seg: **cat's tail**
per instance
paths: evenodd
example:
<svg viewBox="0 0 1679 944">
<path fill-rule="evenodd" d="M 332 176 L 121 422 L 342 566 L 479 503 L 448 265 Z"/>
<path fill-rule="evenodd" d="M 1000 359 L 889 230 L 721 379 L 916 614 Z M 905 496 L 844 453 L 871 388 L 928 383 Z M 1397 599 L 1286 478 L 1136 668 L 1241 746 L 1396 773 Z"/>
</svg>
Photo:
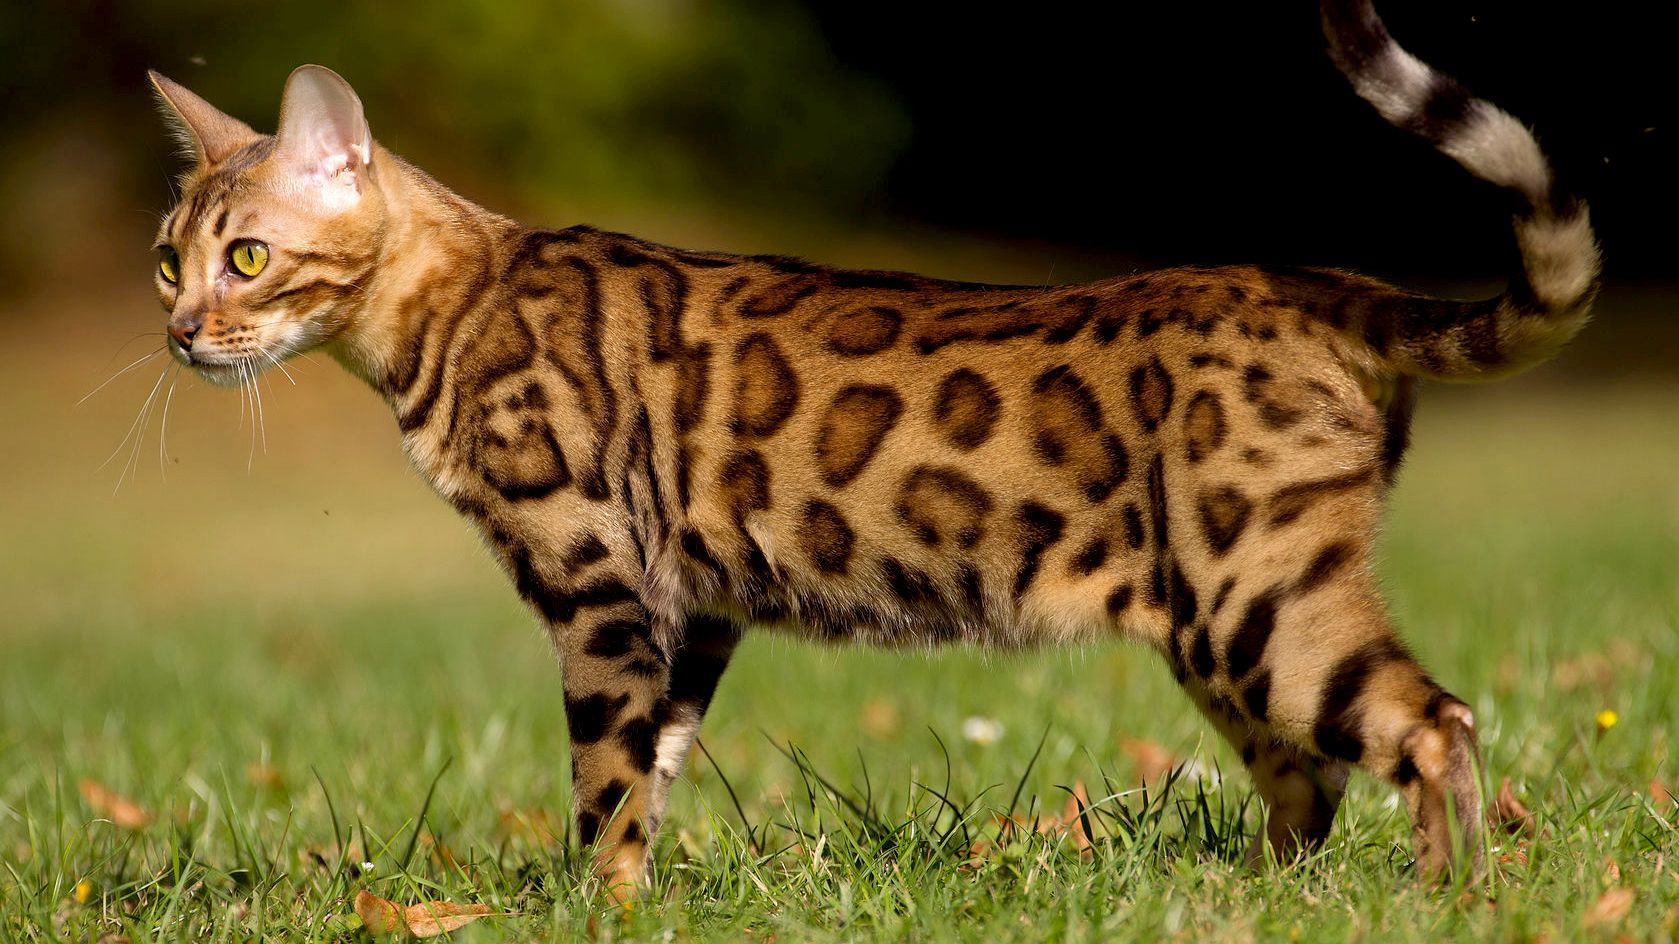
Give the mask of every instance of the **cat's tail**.
<svg viewBox="0 0 1679 944">
<path fill-rule="evenodd" d="M 1514 231 L 1522 262 L 1505 292 L 1494 299 L 1463 303 L 1403 296 L 1369 305 L 1357 330 L 1379 359 L 1403 374 L 1452 380 L 1488 379 L 1521 370 L 1549 359 L 1585 325 L 1598 288 L 1599 252 L 1584 201 L 1558 188 L 1550 165 L 1531 132 L 1516 119 L 1415 58 L 1393 40 L 1369 0 L 1321 0 L 1322 21 L 1333 59 L 1358 93 L 1394 125 L 1422 136 L 1473 174 L 1500 187 L 1513 199 Z"/>
</svg>

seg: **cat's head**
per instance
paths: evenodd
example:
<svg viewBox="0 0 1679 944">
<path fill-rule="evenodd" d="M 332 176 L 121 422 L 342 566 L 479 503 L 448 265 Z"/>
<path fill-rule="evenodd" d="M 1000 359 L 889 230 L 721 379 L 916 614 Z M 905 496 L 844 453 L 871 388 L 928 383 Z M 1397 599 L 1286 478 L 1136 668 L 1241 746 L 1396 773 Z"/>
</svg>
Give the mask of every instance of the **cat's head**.
<svg viewBox="0 0 1679 944">
<path fill-rule="evenodd" d="M 168 348 L 176 358 L 213 382 L 232 385 L 289 356 L 335 340 L 355 322 L 384 239 L 386 202 L 380 187 L 382 166 L 393 159 L 376 151 L 358 96 L 339 75 L 321 66 L 305 65 L 292 72 L 284 88 L 277 133 L 261 135 L 180 85 L 152 71 L 149 75 L 163 110 L 194 166 L 183 179 L 180 199 L 163 220 L 156 241 L 155 285 L 168 316 Z"/>
</svg>

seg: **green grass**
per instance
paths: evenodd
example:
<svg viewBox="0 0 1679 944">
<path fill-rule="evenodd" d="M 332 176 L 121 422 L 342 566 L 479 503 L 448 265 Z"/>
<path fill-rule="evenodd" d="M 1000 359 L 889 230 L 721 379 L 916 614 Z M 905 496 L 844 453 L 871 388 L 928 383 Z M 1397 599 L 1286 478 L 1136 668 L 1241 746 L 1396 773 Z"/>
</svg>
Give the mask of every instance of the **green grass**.
<svg viewBox="0 0 1679 944">
<path fill-rule="evenodd" d="M 1475 709 L 1492 778 L 1510 777 L 1544 831 L 1520 852 L 1500 835 L 1490 884 L 1469 894 L 1419 888 L 1408 873 L 1406 817 L 1381 785 L 1357 778 L 1326 849 L 1311 863 L 1255 874 L 1237 865 L 1256 803 L 1235 758 L 1177 692 L 1155 656 L 1114 645 L 1003 658 L 960 652 L 928 656 L 820 649 L 769 636 L 750 639 L 726 678 L 702 738 L 710 752 L 677 787 L 657 851 L 657 895 L 625 916 L 588 897 L 578 855 L 518 824 L 568 808 L 560 676 L 539 633 L 466 528 L 403 467 L 389 418 L 325 362 L 266 392 L 269 448 L 246 472 L 248 428 L 235 429 L 236 395 L 194 388 L 175 402 L 167 485 L 148 441 L 137 480 L 110 497 L 115 471 L 95 472 L 150 378 L 73 410 L 66 404 L 102 378 L 14 337 L 0 419 L 7 442 L 38 442 L 0 464 L 0 940 L 357 939 L 350 900 L 360 886 L 403 903 L 432 898 L 484 902 L 516 916 L 484 919 L 456 933 L 461 940 L 586 938 L 607 940 L 1494 939 L 1668 939 L 1679 922 L 1679 815 L 1650 796 L 1651 779 L 1679 786 L 1670 732 L 1679 730 L 1679 436 L 1679 388 L 1549 388 L 1531 379 L 1484 390 L 1429 390 L 1390 521 L 1383 571 L 1400 621 L 1426 663 Z M 1089 857 L 1068 833 L 1030 837 L 971 861 L 967 844 L 996 834 L 995 813 L 1059 813 L 1077 780 L 1094 800 Z M 1166 790 L 1140 791 L 1127 739 L 1154 741 L 1193 764 Z M 132 798 L 156 816 L 150 826 L 129 831 L 95 815 L 77 788 L 87 778 Z M 1634 890 L 1626 915 L 1588 928 L 1584 916 L 1613 884 Z M 1003 735 L 990 745 L 963 738 L 966 717 L 997 719 Z M 451 866 L 412 838 L 420 827 L 453 853 Z M 1607 708 L 1620 722 L 1600 736 L 1593 716 Z"/>
</svg>

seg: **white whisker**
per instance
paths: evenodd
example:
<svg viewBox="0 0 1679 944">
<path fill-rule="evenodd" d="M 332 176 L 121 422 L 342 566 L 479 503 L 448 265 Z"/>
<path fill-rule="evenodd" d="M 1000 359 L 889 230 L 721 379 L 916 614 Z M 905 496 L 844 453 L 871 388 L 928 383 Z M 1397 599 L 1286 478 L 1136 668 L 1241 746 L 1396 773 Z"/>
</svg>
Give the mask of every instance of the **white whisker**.
<svg viewBox="0 0 1679 944">
<path fill-rule="evenodd" d="M 248 375 L 251 380 L 252 389 L 256 399 L 262 446 L 263 453 L 267 454 L 266 431 L 266 423 L 256 368 L 248 365 Z"/>
<path fill-rule="evenodd" d="M 157 395 L 169 372 L 165 367 L 142 406 L 140 412 L 131 428 L 133 444 L 128 457 L 113 489 L 113 496 L 119 492 L 125 478 L 131 478 L 133 473 L 137 471 L 138 455 L 143 442 L 144 433 L 149 423 L 149 417 L 157 400 Z M 118 451 L 128 442 L 130 437 L 125 436 L 123 443 L 119 444 Z M 116 453 L 106 460 L 107 464 Z"/>
<path fill-rule="evenodd" d="M 120 377 L 161 353 L 166 349 L 160 348 L 149 353 L 132 362 L 118 371 L 83 397 L 76 402 L 78 406 L 93 396 Z"/>
<path fill-rule="evenodd" d="M 163 404 L 160 428 L 159 447 L 160 476 L 163 481 L 167 482 L 167 449 L 166 445 L 167 421 L 174 390 L 179 378 L 179 365 L 175 365 L 175 369 L 170 374 L 170 384 Z"/>
<path fill-rule="evenodd" d="M 295 387 L 296 381 L 282 362 L 275 355 L 264 351 L 264 355 L 274 367 L 278 368 Z"/>
<path fill-rule="evenodd" d="M 145 407 L 151 403 L 167 374 L 167 369 L 160 372 L 158 379 L 127 432 L 114 451 L 97 467 L 96 471 L 102 470 L 121 452 L 135 432 L 145 411 Z M 120 488 L 121 480 L 119 476 L 118 487 Z"/>
<path fill-rule="evenodd" d="M 240 406 L 239 419 L 236 431 L 244 429 L 248 399 L 248 393 L 243 382 L 243 374 L 241 370 L 239 373 L 240 381 L 239 391 L 240 399 Z M 254 424 L 254 407 L 252 407 L 252 420 Z"/>
<path fill-rule="evenodd" d="M 254 463 L 257 437 L 257 406 L 254 396 L 250 398 L 251 418 L 250 445 L 247 464 L 247 472 L 249 473 Z M 251 389 L 250 375 L 247 366 L 243 361 L 238 361 L 236 365 L 240 380 L 242 393 Z"/>
</svg>

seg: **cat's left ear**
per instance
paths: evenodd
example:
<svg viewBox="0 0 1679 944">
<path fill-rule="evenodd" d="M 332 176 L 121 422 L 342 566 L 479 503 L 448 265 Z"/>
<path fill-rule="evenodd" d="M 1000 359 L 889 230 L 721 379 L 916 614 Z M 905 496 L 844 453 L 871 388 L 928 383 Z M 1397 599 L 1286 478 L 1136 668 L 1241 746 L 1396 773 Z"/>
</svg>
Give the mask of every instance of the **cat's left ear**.
<svg viewBox="0 0 1679 944">
<path fill-rule="evenodd" d="M 330 207 L 347 208 L 359 200 L 370 184 L 369 171 L 372 158 L 372 140 L 360 100 L 349 84 L 335 72 L 320 65 L 304 65 L 291 72 L 283 94 L 277 142 L 277 157 L 295 172 L 309 188 L 316 189 Z"/>
</svg>

